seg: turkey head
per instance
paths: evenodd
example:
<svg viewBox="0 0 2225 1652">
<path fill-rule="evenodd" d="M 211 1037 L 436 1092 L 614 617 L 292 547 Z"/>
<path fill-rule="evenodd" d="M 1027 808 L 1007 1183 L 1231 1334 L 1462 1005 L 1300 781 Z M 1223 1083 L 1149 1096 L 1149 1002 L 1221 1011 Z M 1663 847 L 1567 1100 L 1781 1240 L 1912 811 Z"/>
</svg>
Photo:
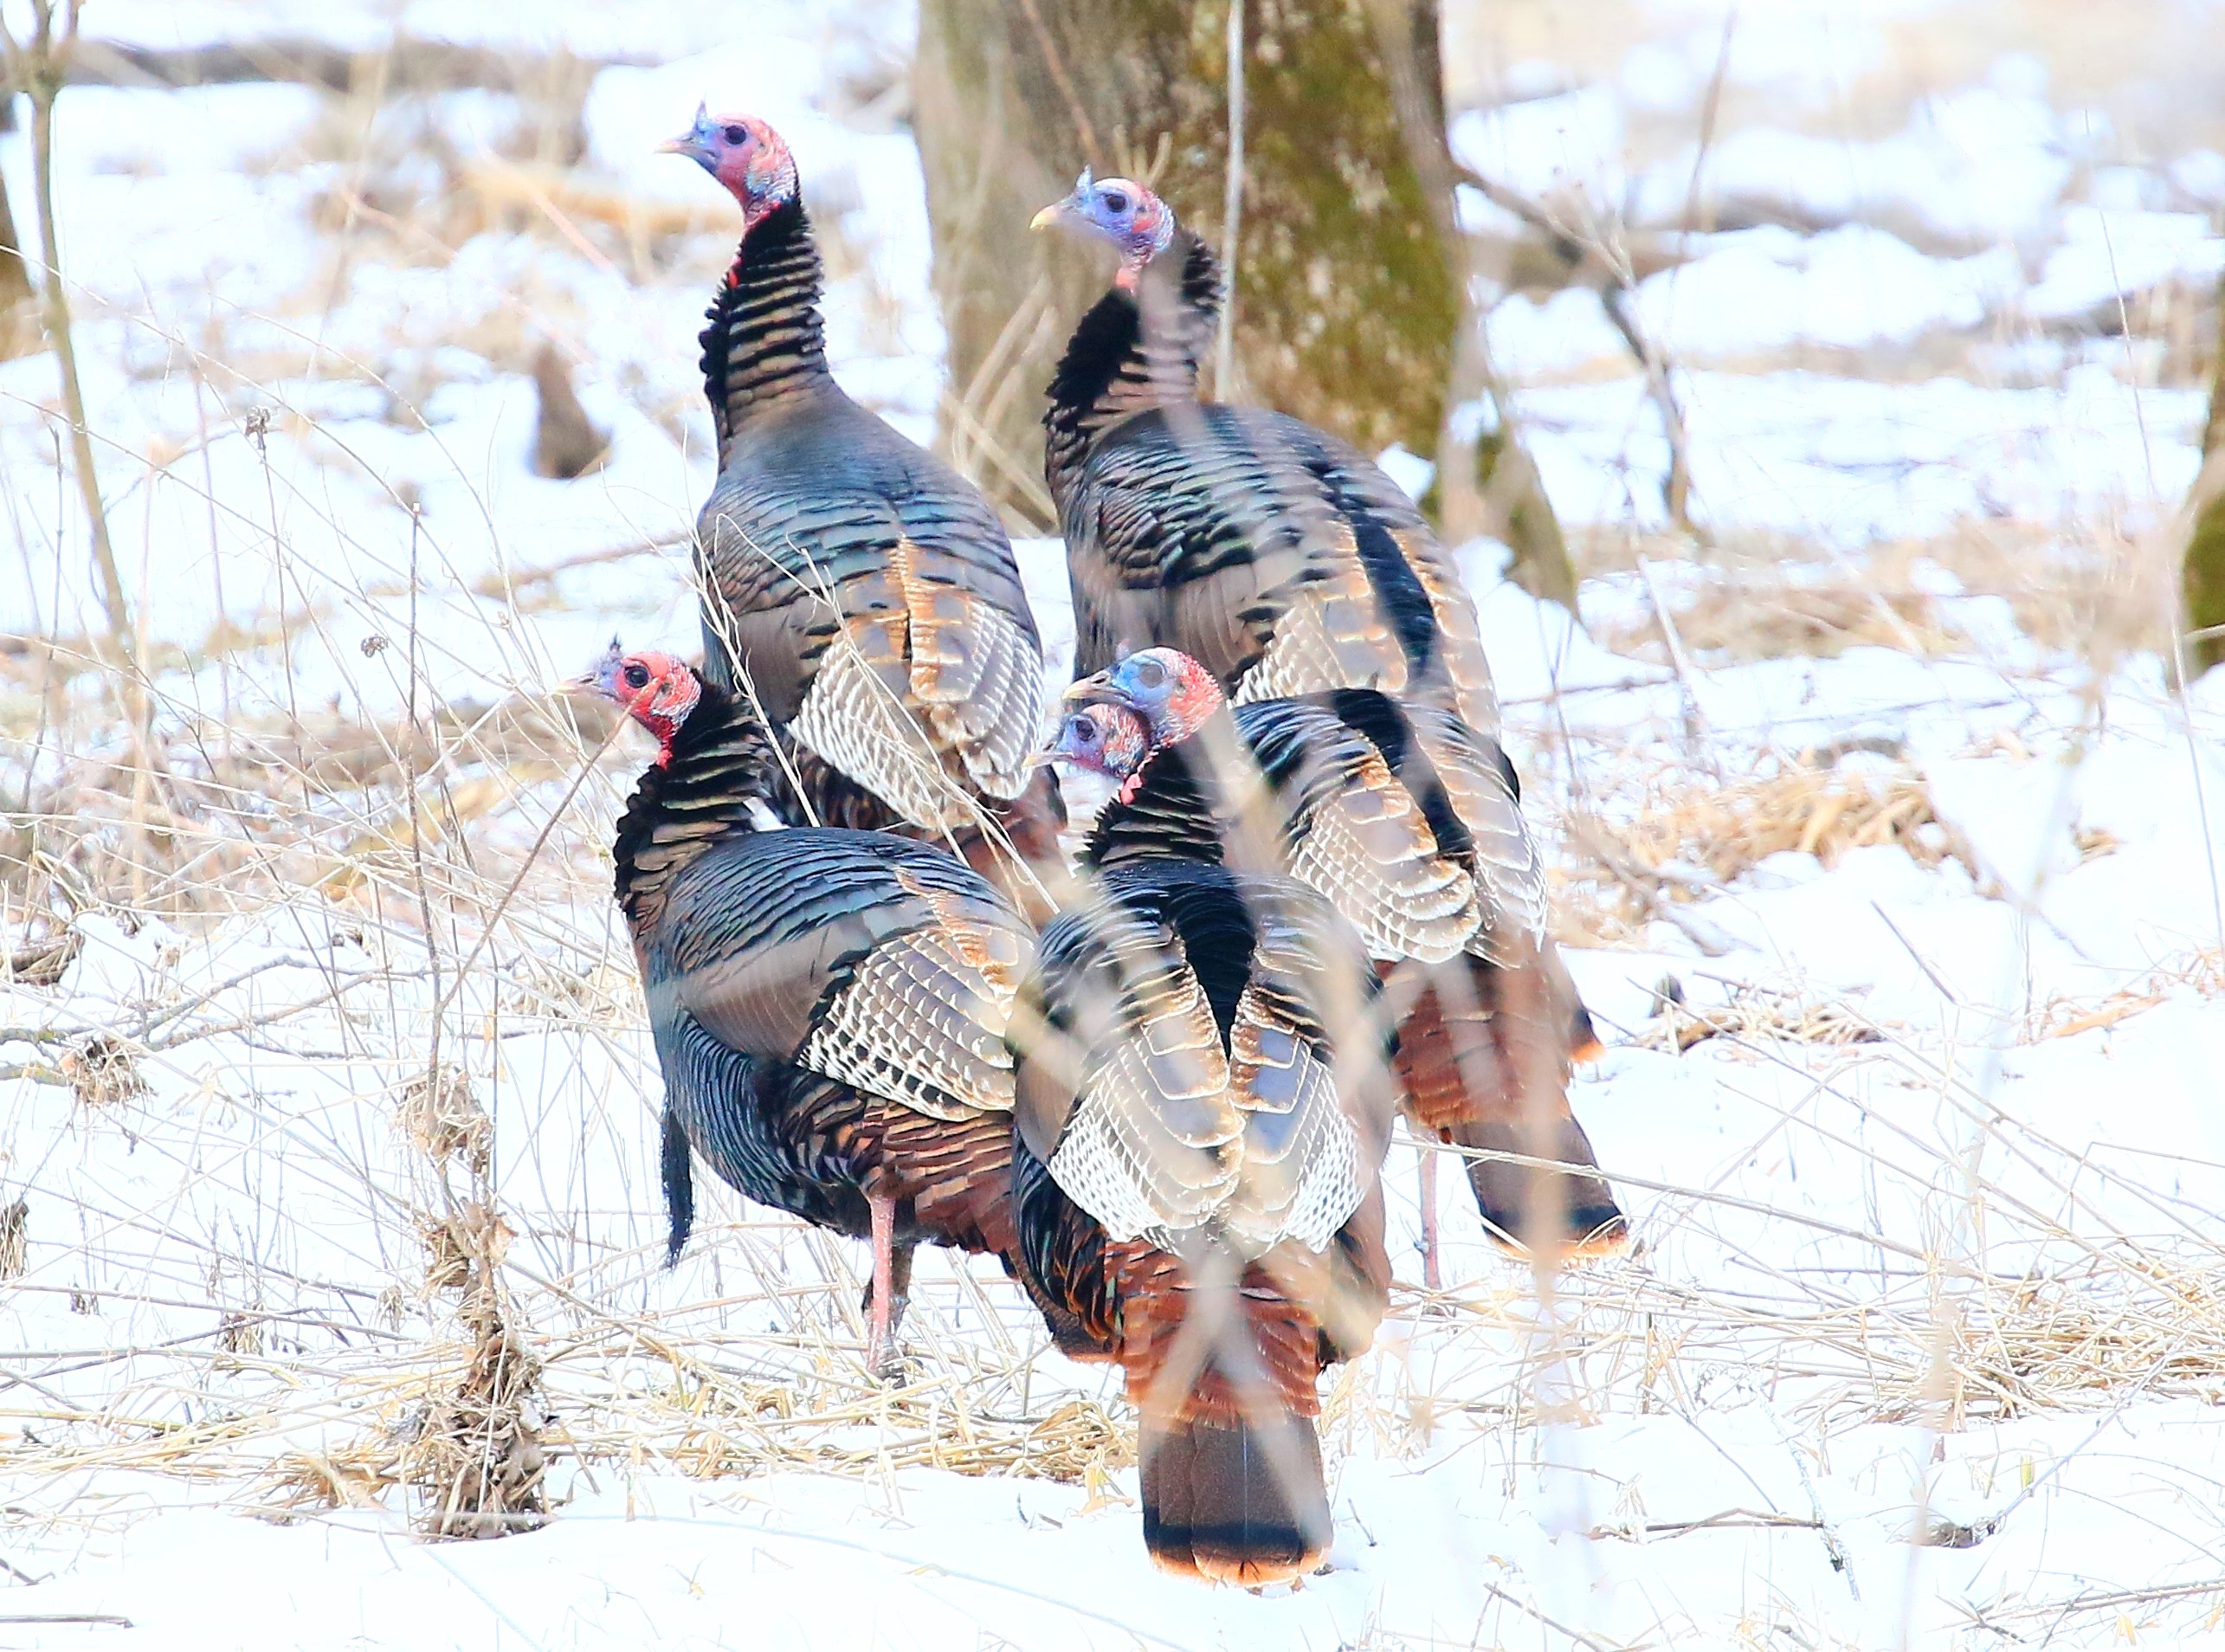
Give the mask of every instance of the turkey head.
<svg viewBox="0 0 2225 1652">
<path fill-rule="evenodd" d="M 1039 211 L 1030 227 L 1039 230 L 1054 227 L 1093 236 L 1109 242 L 1122 255 L 1114 284 L 1132 293 L 1144 266 L 1171 242 L 1177 228 L 1174 214 L 1150 189 L 1130 180 L 1116 177 L 1097 182 L 1085 168 L 1070 196 Z"/>
<path fill-rule="evenodd" d="M 746 115 L 712 116 L 700 103 L 691 129 L 660 146 L 660 152 L 680 154 L 693 159 L 733 195 L 745 211 L 745 227 L 753 227 L 777 207 L 797 197 L 798 180 L 794 159 L 782 138 L 765 121 Z"/>
</svg>

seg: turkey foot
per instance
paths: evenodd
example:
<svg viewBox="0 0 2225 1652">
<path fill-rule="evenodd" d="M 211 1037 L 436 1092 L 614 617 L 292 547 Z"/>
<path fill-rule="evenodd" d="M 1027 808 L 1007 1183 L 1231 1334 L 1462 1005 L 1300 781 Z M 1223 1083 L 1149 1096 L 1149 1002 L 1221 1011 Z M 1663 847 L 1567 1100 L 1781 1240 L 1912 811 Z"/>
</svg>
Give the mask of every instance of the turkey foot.
<svg viewBox="0 0 2225 1652">
<path fill-rule="evenodd" d="M 868 1312 L 867 1368 L 876 1378 L 890 1382 L 900 1373 L 894 1339 L 907 1304 L 915 1246 L 909 1242 L 899 1244 L 893 1239 L 894 1201 L 890 1198 L 868 1196 L 873 1253 L 873 1274 L 863 1306 Z"/>
</svg>

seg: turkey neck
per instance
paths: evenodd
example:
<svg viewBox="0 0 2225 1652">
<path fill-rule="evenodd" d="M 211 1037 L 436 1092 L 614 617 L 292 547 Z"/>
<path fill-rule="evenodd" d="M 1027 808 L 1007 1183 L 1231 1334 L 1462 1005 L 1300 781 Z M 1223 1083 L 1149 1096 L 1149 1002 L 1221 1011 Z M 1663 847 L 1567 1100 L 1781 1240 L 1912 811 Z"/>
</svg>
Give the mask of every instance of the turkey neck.
<svg viewBox="0 0 2225 1652">
<path fill-rule="evenodd" d="M 827 381 L 821 301 L 822 266 L 800 200 L 778 205 L 745 234 L 734 263 L 711 307 L 701 339 L 706 388 L 719 429 L 722 463 L 731 431 L 758 408 L 800 395 Z"/>
<path fill-rule="evenodd" d="M 1107 803 L 1085 853 L 1088 863 L 1103 867 L 1145 857 L 1227 865 L 1238 870 L 1278 872 L 1284 868 L 1280 838 L 1283 816 L 1270 778 L 1263 775 L 1229 707 L 1223 703 L 1187 737 L 1158 747 L 1145 758 L 1128 801 Z"/>
<path fill-rule="evenodd" d="M 1199 361 L 1217 323 L 1222 300 L 1219 263 L 1209 245 L 1188 230 L 1179 230 L 1169 249 L 1145 267 L 1134 294 L 1116 287 L 1107 292 L 1079 323 L 1049 388 L 1047 416 L 1047 471 L 1054 497 L 1063 497 L 1067 481 L 1079 468 L 1100 432 L 1132 414 L 1168 404 L 1196 402 Z"/>
<path fill-rule="evenodd" d="M 727 691 L 705 680 L 696 705 L 674 739 L 669 758 L 646 771 L 620 823 L 614 848 L 616 894 L 638 936 L 656 921 L 669 879 L 719 841 L 755 831 L 751 803 L 767 796 L 775 759 L 770 741 L 755 720 Z"/>
</svg>

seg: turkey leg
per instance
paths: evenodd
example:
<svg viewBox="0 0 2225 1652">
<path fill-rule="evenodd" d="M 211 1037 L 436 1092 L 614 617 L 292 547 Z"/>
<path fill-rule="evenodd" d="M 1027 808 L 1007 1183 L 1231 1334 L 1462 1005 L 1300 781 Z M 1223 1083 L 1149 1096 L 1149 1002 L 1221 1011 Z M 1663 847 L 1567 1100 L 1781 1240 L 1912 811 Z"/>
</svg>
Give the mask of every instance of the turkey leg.
<svg viewBox="0 0 2225 1652">
<path fill-rule="evenodd" d="M 1439 1154 L 1425 1143 L 1421 1154 L 1419 1197 L 1422 1234 L 1420 1246 L 1422 1258 L 1424 1287 L 1433 1292 L 1441 1289 L 1436 1189 Z"/>
<path fill-rule="evenodd" d="M 877 1378 L 891 1376 L 895 1365 L 895 1336 L 907 1303 L 915 1245 L 896 1242 L 893 1236 L 895 1202 L 893 1198 L 868 1196 L 873 1253 L 873 1273 L 867 1304 L 869 1313 L 868 1367 Z"/>
</svg>

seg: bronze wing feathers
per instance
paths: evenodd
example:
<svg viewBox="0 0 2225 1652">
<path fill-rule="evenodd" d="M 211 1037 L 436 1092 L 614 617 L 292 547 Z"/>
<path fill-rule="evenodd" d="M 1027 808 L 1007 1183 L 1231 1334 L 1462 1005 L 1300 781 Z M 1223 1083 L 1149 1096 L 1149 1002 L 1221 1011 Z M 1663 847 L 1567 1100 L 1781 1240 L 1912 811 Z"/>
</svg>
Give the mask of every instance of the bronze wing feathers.
<svg viewBox="0 0 2225 1652">
<path fill-rule="evenodd" d="M 794 1063 L 938 1119 L 955 1120 L 1013 1106 L 1012 1061 L 1004 1042 L 1019 982 L 1033 957 L 1034 938 L 1023 922 L 959 863 L 930 847 L 859 834 L 805 829 L 740 839 L 732 852 L 700 861 L 672 897 L 679 944 L 663 986 L 709 1033 L 738 1051 Z"/>
</svg>

